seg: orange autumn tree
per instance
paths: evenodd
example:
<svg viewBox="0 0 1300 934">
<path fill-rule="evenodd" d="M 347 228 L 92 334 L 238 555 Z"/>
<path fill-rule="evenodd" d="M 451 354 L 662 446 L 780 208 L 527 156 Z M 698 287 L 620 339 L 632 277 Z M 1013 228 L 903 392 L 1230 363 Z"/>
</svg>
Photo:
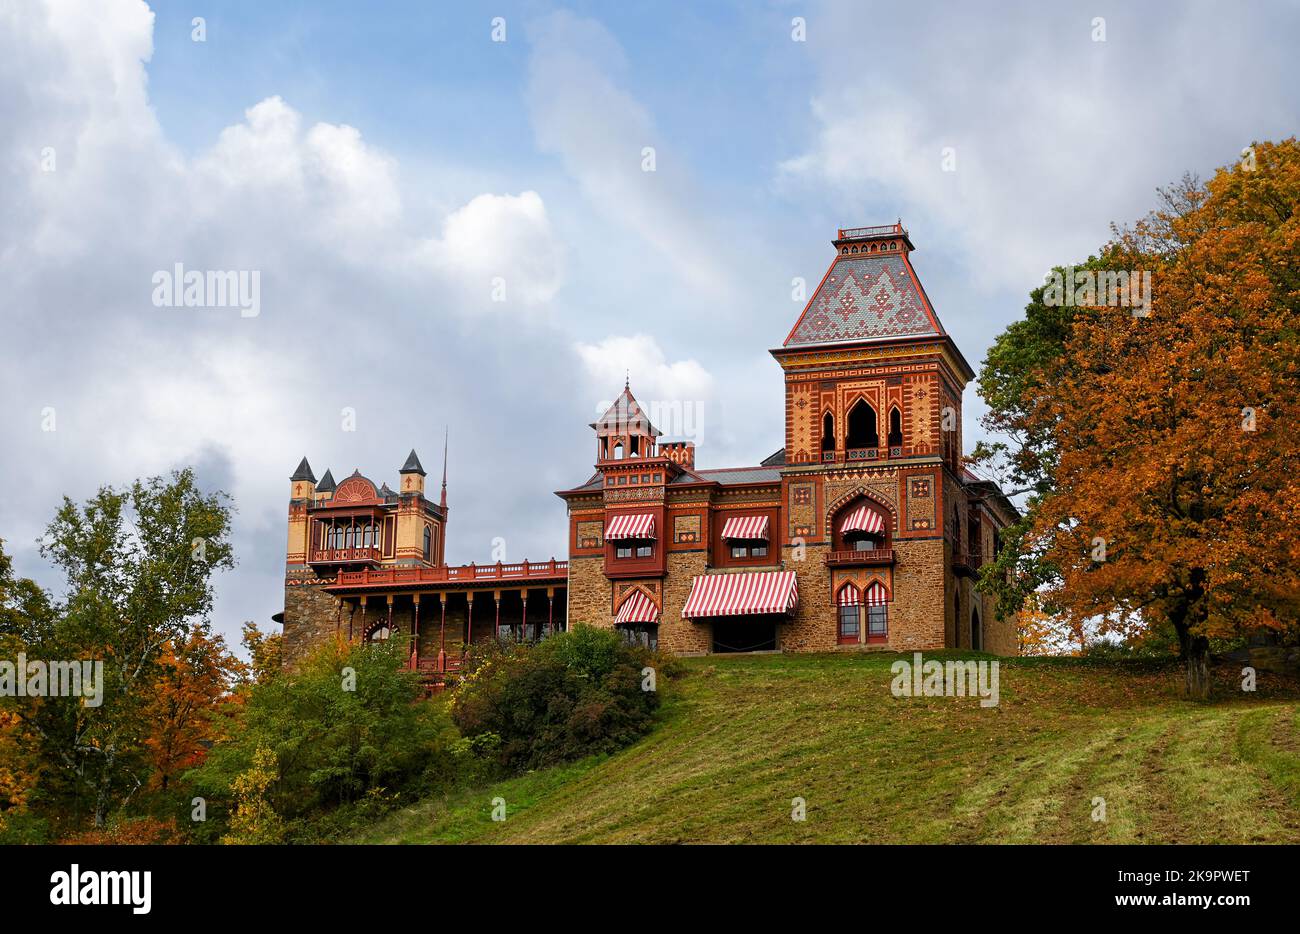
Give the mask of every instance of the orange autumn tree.
<svg viewBox="0 0 1300 934">
<path fill-rule="evenodd" d="M 208 748 L 219 737 L 221 720 L 215 716 L 216 710 L 236 679 L 244 675 L 245 665 L 227 650 L 223 636 L 211 634 L 207 627 L 195 626 L 179 649 L 169 641 L 162 649 L 153 702 L 149 709 L 150 732 L 146 741 L 153 766 L 151 784 L 156 788 L 166 791 L 172 780 L 203 762 Z"/>
<path fill-rule="evenodd" d="M 1051 378 L 1036 380 L 1017 417 L 1018 429 L 1051 441 L 1051 476 L 1032 500 L 1021 548 L 1047 570 L 1035 584 L 1045 609 L 1079 625 L 1090 619 L 1101 633 L 1171 624 L 1186 662 L 1186 693 L 1207 697 L 1209 638 L 1238 638 L 1256 627 L 1294 627 L 1300 605 L 1300 215 L 1300 147 L 1291 140 L 1255 145 L 1241 161 L 1220 169 L 1206 186 L 1185 186 L 1178 210 L 1158 212 L 1118 235 L 1101 255 L 1100 268 L 1152 274 L 1149 314 L 1085 299 L 1069 318 L 1060 355 L 1049 363 Z"/>
</svg>

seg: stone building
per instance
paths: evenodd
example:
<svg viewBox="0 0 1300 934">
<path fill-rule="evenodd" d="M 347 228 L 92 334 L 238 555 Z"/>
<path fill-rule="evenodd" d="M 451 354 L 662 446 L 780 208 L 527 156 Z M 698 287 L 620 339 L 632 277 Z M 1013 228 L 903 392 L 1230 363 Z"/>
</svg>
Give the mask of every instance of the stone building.
<svg viewBox="0 0 1300 934">
<path fill-rule="evenodd" d="M 413 450 L 401 469 L 396 492 L 356 473 L 336 485 L 329 471 L 318 483 L 305 457 L 291 478 L 284 617 L 286 665 L 333 635 L 355 639 L 404 638 L 412 664 L 435 681 L 456 670 L 467 642 L 498 638 L 535 639 L 578 622 L 617 627 L 630 638 L 680 653 L 972 648 L 1010 656 L 1019 650 L 1013 622 L 996 620 L 992 599 L 974 590 L 976 571 L 997 552 L 1000 531 L 1016 519 L 1016 510 L 996 486 L 962 467 L 961 398 L 973 371 L 941 324 L 912 267 L 909 232 L 897 225 L 839 230 L 835 258 L 782 345 L 771 352 L 784 373 L 785 446 L 755 466 L 697 469 L 693 442 L 664 441 L 628 386 L 595 424 L 595 471 L 586 482 L 558 493 L 568 508 L 568 560 L 449 566 L 443 561 L 448 519 L 445 461 L 439 502 L 425 498 L 425 472 Z"/>
<path fill-rule="evenodd" d="M 785 386 L 785 446 L 755 466 L 698 470 L 692 442 L 665 442 L 627 386 L 594 428 L 596 471 L 585 483 L 557 494 L 567 502 L 569 518 L 568 621 L 623 628 L 631 637 L 681 654 L 757 650 L 822 651 L 875 647 L 894 650 L 973 648 L 1008 655 L 1019 651 L 1014 624 L 996 619 L 992 599 L 975 591 L 975 574 L 997 549 L 1000 530 L 1016 520 L 1016 510 L 997 487 L 962 467 L 961 398 L 973 371 L 941 324 L 909 260 L 913 242 L 898 224 L 838 231 L 835 258 L 782 345 L 770 352 L 782 368 Z"/>
</svg>

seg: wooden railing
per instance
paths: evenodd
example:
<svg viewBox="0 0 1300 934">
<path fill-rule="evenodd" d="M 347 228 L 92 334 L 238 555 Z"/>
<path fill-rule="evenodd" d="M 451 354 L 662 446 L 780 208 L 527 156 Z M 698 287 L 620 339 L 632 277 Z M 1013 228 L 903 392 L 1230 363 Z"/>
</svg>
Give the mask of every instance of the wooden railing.
<svg viewBox="0 0 1300 934">
<path fill-rule="evenodd" d="M 381 553 L 378 548 L 370 547 L 354 547 L 352 548 L 330 549 L 312 549 L 310 563 L 354 563 L 371 562 L 378 563 L 381 559 Z"/>
<path fill-rule="evenodd" d="M 833 551 L 826 554 L 825 562 L 829 566 L 855 566 L 893 564 L 895 560 L 895 553 L 893 549 L 872 549 L 870 550 L 849 550 Z"/>
<path fill-rule="evenodd" d="M 431 567 L 366 569 L 351 572 L 339 571 L 334 586 L 365 587 L 392 585 L 415 585 L 425 583 L 471 583 L 475 582 L 542 579 L 557 579 L 567 577 L 568 562 L 551 559 L 545 562 L 495 563 L 497 564 Z"/>
</svg>

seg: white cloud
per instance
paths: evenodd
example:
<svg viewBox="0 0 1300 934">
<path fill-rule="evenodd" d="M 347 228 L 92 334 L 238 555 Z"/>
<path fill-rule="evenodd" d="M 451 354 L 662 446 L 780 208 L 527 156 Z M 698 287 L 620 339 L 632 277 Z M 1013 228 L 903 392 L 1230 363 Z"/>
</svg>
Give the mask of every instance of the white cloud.
<svg viewBox="0 0 1300 934">
<path fill-rule="evenodd" d="M 657 128 L 648 110 L 616 80 L 627 67 L 622 47 L 600 23 L 562 11 L 540 18 L 529 29 L 531 53 L 527 96 L 536 139 L 540 150 L 557 155 L 590 202 L 608 223 L 634 234 L 662 253 L 694 286 L 718 294 L 726 289 L 726 272 L 716 264 L 709 219 L 700 212 L 701 196 L 675 152 L 673 141 Z M 644 171 L 646 148 L 654 149 L 654 171 Z"/>
<path fill-rule="evenodd" d="M 575 350 L 583 367 L 585 388 L 592 401 L 591 411 L 593 419 L 604 413 L 627 379 L 635 397 L 666 437 L 688 437 L 698 442 L 706 429 L 708 411 L 715 404 L 714 381 L 709 372 L 695 359 L 669 361 L 656 340 L 644 333 L 627 336 L 610 336 L 596 343 L 577 343 Z"/>
<path fill-rule="evenodd" d="M 552 231 L 543 201 L 535 191 L 526 191 L 517 196 L 488 194 L 479 195 L 446 218 L 440 239 L 428 242 L 427 247 L 436 266 L 455 277 L 470 294 L 484 298 L 489 296 L 497 279 L 501 279 L 505 300 L 498 307 L 506 308 L 515 299 L 533 305 L 550 301 L 560 288 L 562 277 L 561 249 Z"/>
<path fill-rule="evenodd" d="M 1230 160 L 1250 138 L 1288 132 L 1277 113 L 1275 96 L 1255 92 L 1279 61 L 1280 45 L 1268 42 L 1267 20 L 1234 19 L 1233 30 L 1222 29 L 1223 9 L 1214 5 L 1181 5 L 1176 15 L 1147 5 L 1109 12 L 1106 42 L 1092 42 L 1091 17 L 1074 6 L 1018 6 L 996 11 L 973 6 L 899 8 L 885 19 L 858 4 L 831 0 L 810 14 L 810 48 L 819 67 L 820 88 L 809 103 L 813 132 L 803 151 L 778 165 L 778 181 L 797 196 L 854 210 L 859 223 L 890 222 L 899 214 L 928 244 L 941 243 L 961 257 L 971 283 L 985 290 L 1008 288 L 1022 296 L 1053 264 L 1083 259 L 1108 239 L 1110 222 L 1131 222 L 1155 205 L 1155 187 L 1173 182 L 1186 170 L 1203 172 Z M 848 75 L 843 64 L 862 54 L 861 38 L 868 31 L 873 39 L 868 68 Z M 943 171 L 944 148 L 955 150 L 956 171 Z M 1235 68 L 1225 63 L 1250 59 L 1255 48 L 1250 68 Z"/>
<path fill-rule="evenodd" d="M 508 262 L 509 307 L 545 307 L 561 286 L 561 249 L 538 192 L 481 194 L 440 215 L 423 207 L 429 199 L 408 197 L 397 161 L 349 125 L 308 121 L 279 95 L 257 102 L 194 158 L 184 158 L 165 136 L 149 104 L 144 64 L 152 53 L 153 14 L 140 2 L 115 0 L 96 4 L 11 4 L 0 8 L 0 274 L 6 283 L 6 339 L 0 343 L 0 435 L 9 440 L 0 465 L 0 485 L 25 492 L 0 503 L 0 527 L 21 571 L 52 585 L 32 543 L 65 494 L 83 500 L 98 488 L 190 464 L 235 496 L 237 572 L 218 582 L 217 625 L 231 636 L 245 617 L 261 621 L 280 608 L 287 476 L 305 453 L 321 473 L 332 463 L 339 475 L 357 467 L 389 481 L 413 444 L 430 456 L 446 422 L 465 446 L 465 462 L 505 463 L 516 440 L 503 422 L 510 403 L 528 399 L 541 437 L 553 435 L 562 412 L 546 374 L 569 351 L 552 330 L 517 318 L 508 330 L 482 321 L 488 291 L 468 288 L 501 261 Z M 244 319 L 235 308 L 159 308 L 152 305 L 152 274 L 178 262 L 191 269 L 259 271 L 263 313 Z M 490 529 L 500 524 L 492 472 L 480 469 L 455 477 L 456 496 L 489 506 L 458 511 L 455 557 L 483 559 Z M 511 491 L 529 502 L 506 502 L 499 511 L 558 508 L 543 490 L 518 482 Z M 563 517 L 515 537 L 515 547 L 563 540 Z M 484 348 L 510 362 L 484 379 Z M 40 412 L 55 406 L 58 431 L 41 432 Z M 340 431 L 343 406 L 357 410 L 357 431 Z M 56 171 L 42 172 L 41 149 L 56 149 Z"/>
</svg>

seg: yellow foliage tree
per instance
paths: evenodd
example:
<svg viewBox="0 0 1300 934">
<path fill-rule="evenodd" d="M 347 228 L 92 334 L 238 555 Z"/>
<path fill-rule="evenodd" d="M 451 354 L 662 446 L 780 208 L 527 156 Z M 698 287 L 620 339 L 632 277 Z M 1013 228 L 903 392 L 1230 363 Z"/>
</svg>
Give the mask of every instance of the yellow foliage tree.
<svg viewBox="0 0 1300 934">
<path fill-rule="evenodd" d="M 268 746 L 260 745 L 255 751 L 251 767 L 236 777 L 232 785 L 236 800 L 236 807 L 228 834 L 221 839 L 223 844 L 236 845 L 277 844 L 283 842 L 286 829 L 282 818 L 274 809 L 267 796 L 269 790 L 278 778 L 278 764 L 274 753 Z"/>
</svg>

